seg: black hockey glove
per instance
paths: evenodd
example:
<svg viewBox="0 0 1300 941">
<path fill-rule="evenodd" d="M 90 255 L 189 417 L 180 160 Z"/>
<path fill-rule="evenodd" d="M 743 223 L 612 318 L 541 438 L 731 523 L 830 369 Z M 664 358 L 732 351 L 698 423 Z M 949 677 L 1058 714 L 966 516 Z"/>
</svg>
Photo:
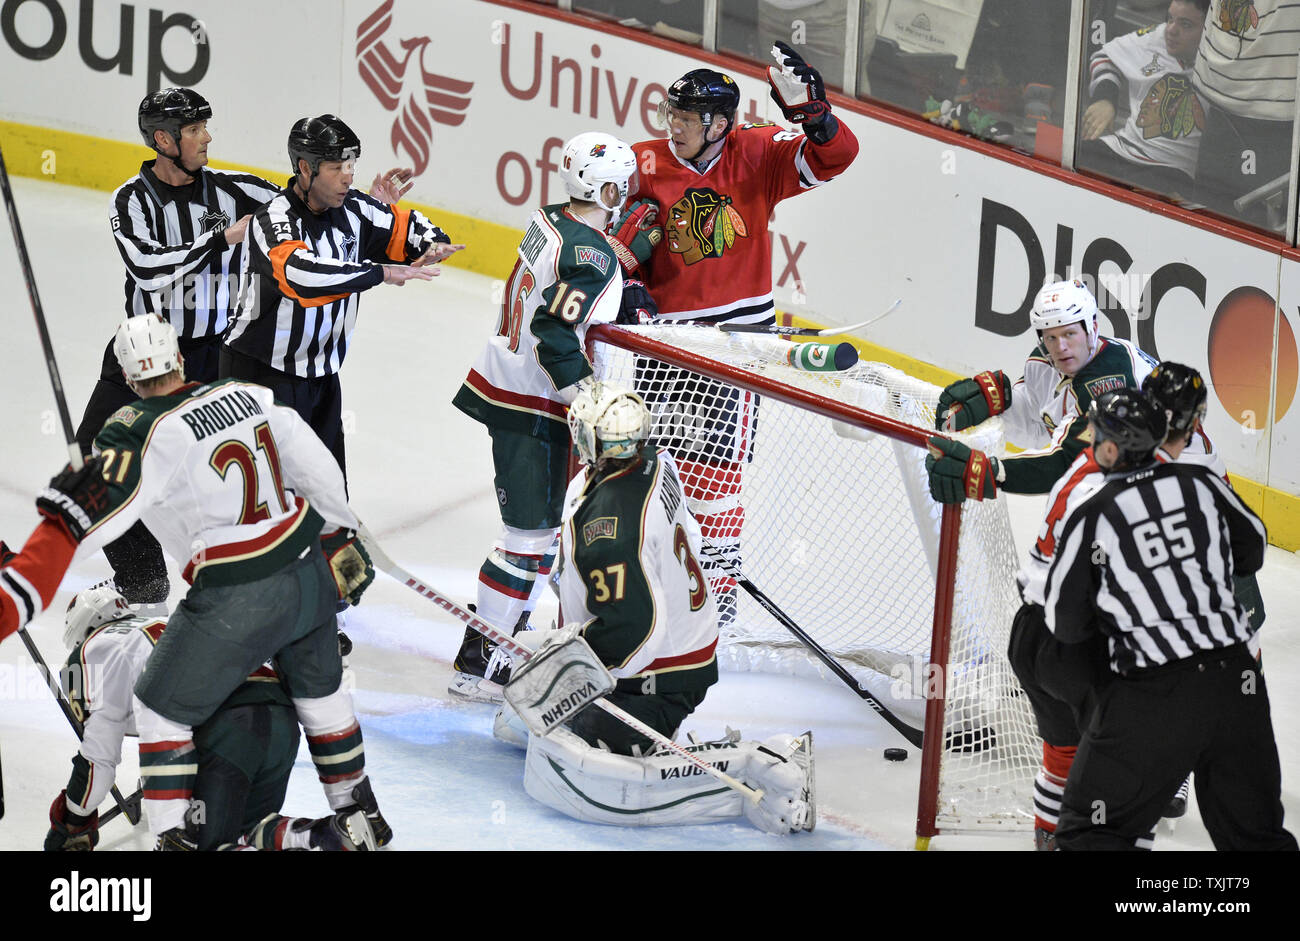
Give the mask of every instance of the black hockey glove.
<svg viewBox="0 0 1300 941">
<path fill-rule="evenodd" d="M 1012 382 L 1000 371 L 985 371 L 972 378 L 960 380 L 949 385 L 941 392 L 936 410 L 935 429 L 941 431 L 957 431 L 977 425 L 991 417 L 1003 413 L 1010 407 L 1012 399 Z"/>
<path fill-rule="evenodd" d="M 337 587 L 340 600 L 345 600 L 354 605 L 358 604 L 363 593 L 376 578 L 375 570 L 367 552 L 354 531 L 341 528 L 322 536 L 322 548 L 329 564 Z"/>
<path fill-rule="evenodd" d="M 36 500 L 37 511 L 43 516 L 61 522 L 75 541 L 80 542 L 88 530 L 92 528 L 108 507 L 108 488 L 103 476 L 104 459 L 101 455 L 86 462 L 80 470 L 74 471 L 69 464 L 50 481 L 50 485 L 39 493 Z"/>
<path fill-rule="evenodd" d="M 624 280 L 620 307 L 615 323 L 635 326 L 649 324 L 653 322 L 658 313 L 657 304 L 646 288 L 644 282 L 629 279 Z"/>
<path fill-rule="evenodd" d="M 773 44 L 772 55 L 780 67 L 768 67 L 768 77 L 771 88 L 770 95 L 781 110 L 787 121 L 805 126 L 806 133 L 809 125 L 819 125 L 829 116 L 831 108 L 826 98 L 823 80 L 819 72 L 810 65 L 786 43 L 778 41 Z"/>
<path fill-rule="evenodd" d="M 66 790 L 62 790 L 57 796 L 51 806 L 49 815 L 51 827 L 44 841 L 44 852 L 65 851 L 92 851 L 98 842 L 98 810 L 93 811 L 90 815 L 84 816 L 75 814 L 68 810 L 66 800 Z"/>
</svg>

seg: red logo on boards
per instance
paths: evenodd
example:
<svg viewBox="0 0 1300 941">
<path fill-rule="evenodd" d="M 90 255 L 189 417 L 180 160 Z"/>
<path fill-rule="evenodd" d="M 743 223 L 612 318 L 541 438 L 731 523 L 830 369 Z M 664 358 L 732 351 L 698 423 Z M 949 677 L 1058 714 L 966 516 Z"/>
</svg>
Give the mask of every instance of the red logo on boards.
<svg viewBox="0 0 1300 941">
<path fill-rule="evenodd" d="M 383 39 L 391 24 L 393 0 L 386 0 L 358 26 L 356 52 L 359 74 L 386 111 L 396 111 L 390 138 L 394 153 L 406 152 L 417 175 L 428 167 L 433 137 L 432 121 L 453 127 L 463 123 L 469 104 L 473 83 L 429 72 L 424 65 L 424 51 L 433 41 L 426 36 L 398 40 L 402 56 L 395 56 Z M 418 72 L 412 68 L 408 82 L 408 67 L 417 52 Z"/>
</svg>

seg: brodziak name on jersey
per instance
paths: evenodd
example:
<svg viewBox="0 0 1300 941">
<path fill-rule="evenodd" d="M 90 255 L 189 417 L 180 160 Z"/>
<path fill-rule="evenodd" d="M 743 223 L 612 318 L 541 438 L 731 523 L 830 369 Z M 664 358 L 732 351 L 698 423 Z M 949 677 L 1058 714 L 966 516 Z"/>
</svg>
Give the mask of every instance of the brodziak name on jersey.
<svg viewBox="0 0 1300 941">
<path fill-rule="evenodd" d="M 245 418 L 264 414 L 255 399 L 243 390 L 236 389 L 182 416 L 197 441 L 234 425 Z"/>
</svg>

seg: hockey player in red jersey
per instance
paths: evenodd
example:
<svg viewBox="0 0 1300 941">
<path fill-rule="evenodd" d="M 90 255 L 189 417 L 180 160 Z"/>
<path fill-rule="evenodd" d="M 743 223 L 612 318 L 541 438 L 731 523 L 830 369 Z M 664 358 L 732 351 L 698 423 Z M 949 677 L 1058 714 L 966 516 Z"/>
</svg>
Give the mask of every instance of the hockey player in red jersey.
<svg viewBox="0 0 1300 941">
<path fill-rule="evenodd" d="M 732 77 L 710 69 L 695 69 L 672 84 L 659 112 L 669 137 L 634 145 L 641 182 L 610 236 L 629 248 L 619 254 L 629 277 L 644 280 L 659 309 L 655 322 L 773 323 L 772 246 L 767 224 L 777 204 L 834 179 L 852 163 L 859 148 L 855 136 L 832 115 L 820 75 L 787 45 L 778 42 L 772 51 L 780 67 L 768 68 L 772 97 L 787 120 L 802 128 L 793 132 L 771 123 L 735 125 L 740 93 Z M 722 395 L 715 387 L 676 374 L 655 387 L 640 383 L 639 390 L 656 416 L 678 413 L 698 419 L 696 426 L 709 430 L 687 449 L 669 443 L 706 541 L 738 562 L 743 511 L 741 470 L 752 449 L 757 399 L 732 388 Z M 723 624 L 734 616 L 735 581 L 713 570 L 707 573 L 718 597 Z M 662 221 L 663 241 L 648 252 L 643 235 Z"/>
</svg>

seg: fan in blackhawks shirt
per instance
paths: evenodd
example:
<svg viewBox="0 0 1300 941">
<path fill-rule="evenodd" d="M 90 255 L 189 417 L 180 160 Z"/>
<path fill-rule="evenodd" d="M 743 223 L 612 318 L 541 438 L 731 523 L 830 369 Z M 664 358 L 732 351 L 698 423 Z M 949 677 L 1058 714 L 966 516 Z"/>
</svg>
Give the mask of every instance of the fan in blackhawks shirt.
<svg viewBox="0 0 1300 941">
<path fill-rule="evenodd" d="M 772 244 L 767 224 L 777 204 L 833 180 L 853 162 L 859 149 L 856 137 L 831 112 L 821 75 L 786 44 L 777 42 L 772 52 L 779 65 L 768 70 L 771 95 L 787 120 L 800 126 L 801 133 L 769 123 L 735 124 L 741 95 L 733 78 L 708 68 L 695 69 L 673 83 L 660 107 L 660 120 L 669 137 L 635 144 L 641 183 L 626 211 L 612 228 L 611 240 L 629 277 L 643 280 L 659 310 L 654 322 L 735 323 L 772 323 L 775 311 L 772 290 Z M 705 539 L 737 563 L 742 522 L 742 467 L 751 457 L 758 398 L 734 389 L 722 394 L 714 383 L 700 383 L 681 373 L 660 373 L 654 384 L 640 382 L 637 388 L 655 414 L 684 414 L 702 434 L 689 449 L 672 444 L 689 500 L 701 522 Z M 736 584 L 706 561 L 724 624 L 734 616 Z M 662 242 L 652 228 L 662 220 L 664 228 Z"/>
<path fill-rule="evenodd" d="M 929 439 L 931 454 L 926 460 L 932 497 L 941 504 L 993 498 L 999 489 L 1014 493 L 1030 494 L 1047 493 L 1086 446 L 1087 410 L 1092 400 L 1104 392 L 1138 386 L 1157 362 L 1132 342 L 1098 335 L 1098 308 L 1092 293 L 1080 280 L 1054 282 L 1040 289 L 1030 313 L 1030 322 L 1040 341 L 1026 361 L 1022 377 L 1014 385 L 1002 371 L 987 371 L 945 387 L 936 408 L 936 429 L 943 431 L 960 431 L 1001 413 L 1009 440 L 1031 450 L 1006 458 L 991 457 L 942 436 Z"/>
</svg>

